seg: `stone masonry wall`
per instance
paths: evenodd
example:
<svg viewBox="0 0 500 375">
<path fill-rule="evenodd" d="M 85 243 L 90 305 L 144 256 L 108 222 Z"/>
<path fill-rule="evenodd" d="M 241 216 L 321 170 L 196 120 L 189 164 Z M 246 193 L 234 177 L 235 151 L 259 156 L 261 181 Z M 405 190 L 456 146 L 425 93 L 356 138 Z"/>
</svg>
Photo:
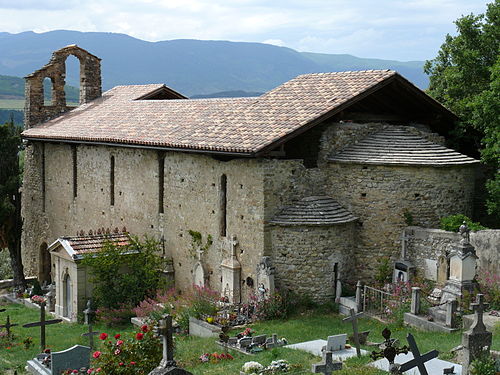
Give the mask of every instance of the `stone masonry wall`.
<svg viewBox="0 0 500 375">
<path fill-rule="evenodd" d="M 407 253 L 409 257 L 420 270 L 428 271 L 429 275 L 436 274 L 436 270 L 428 270 L 428 268 L 442 256 L 447 256 L 451 250 L 453 245 L 459 242 L 463 238 L 457 233 L 442 230 L 417 227 L 406 227 L 407 245 Z M 500 272 L 500 230 L 483 230 L 470 233 L 470 242 L 475 248 L 478 258 L 478 267 L 482 270 L 498 275 Z"/>
<path fill-rule="evenodd" d="M 302 295 L 308 295 L 318 302 L 324 302 L 331 301 L 334 296 L 335 288 L 334 284 L 335 278 L 334 269 L 335 263 L 338 263 L 339 278 L 349 278 L 354 265 L 353 259 L 350 255 L 353 249 L 356 229 L 356 224 L 352 222 L 331 226 L 272 226 L 272 255 L 276 272 L 276 283 L 278 287 L 284 287 Z"/>
<path fill-rule="evenodd" d="M 24 188 L 27 193 L 23 202 L 24 225 L 22 252 L 26 275 L 37 275 L 40 244 L 45 243 L 50 244 L 58 237 L 77 234 L 81 229 L 86 232 L 100 228 L 126 228 L 129 232 L 141 236 L 147 234 L 157 239 L 165 238 L 165 256 L 173 258 L 177 286 L 182 289 L 188 289 L 194 281 L 192 273 L 196 258 L 191 249 L 191 238 L 187 231 L 192 230 L 202 233 L 204 240 L 210 233 L 215 242 L 201 259 L 209 275 L 209 286 L 220 289 L 220 262 L 229 254 L 229 250 L 221 247 L 224 239 L 220 235 L 220 180 L 222 173 L 227 175 L 227 235 L 236 235 L 239 242 L 238 257 L 242 265 L 242 279 L 255 276 L 255 267 L 262 254 L 264 237 L 263 178 L 262 162 L 258 160 L 234 160 L 227 162 L 218 161 L 206 155 L 166 152 L 164 172 L 164 213 L 159 213 L 159 189 L 158 156 L 157 151 L 113 147 L 81 145 L 77 147 L 78 190 L 77 197 L 73 198 L 73 174 L 71 145 L 47 143 L 45 149 L 46 213 L 42 211 L 41 172 L 41 144 L 35 142 L 28 146 Z M 110 157 L 115 156 L 115 205 L 110 205 Z M 247 295 L 253 291 L 248 288 L 242 291 Z"/>
<path fill-rule="evenodd" d="M 377 259 L 383 256 L 388 256 L 394 259 L 400 255 L 400 238 L 403 227 L 409 224 L 433 227 L 438 225 L 440 217 L 460 213 L 471 215 L 474 181 L 474 170 L 472 166 L 438 168 L 426 167 L 383 166 L 331 163 L 329 170 L 329 195 L 342 204 L 356 216 L 360 218 L 361 226 L 356 256 L 358 269 L 366 276 L 373 274 Z"/>
</svg>

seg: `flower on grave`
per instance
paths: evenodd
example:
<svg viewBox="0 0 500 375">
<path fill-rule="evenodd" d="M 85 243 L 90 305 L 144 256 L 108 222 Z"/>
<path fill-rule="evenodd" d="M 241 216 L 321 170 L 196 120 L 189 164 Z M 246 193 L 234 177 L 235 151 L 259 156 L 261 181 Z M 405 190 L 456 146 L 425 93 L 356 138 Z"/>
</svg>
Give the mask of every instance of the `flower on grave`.
<svg viewBox="0 0 500 375">
<path fill-rule="evenodd" d="M 210 354 L 209 353 L 206 353 L 202 354 L 199 358 L 199 360 L 203 363 L 204 363 L 208 362 L 210 358 Z"/>
<path fill-rule="evenodd" d="M 93 354 L 93 358 L 97 359 L 101 356 L 101 352 L 99 351 L 95 351 Z"/>
<path fill-rule="evenodd" d="M 116 343 L 117 346 L 119 346 L 123 345 L 124 341 L 122 340 L 118 340 Z"/>
<path fill-rule="evenodd" d="M 114 336 L 114 337 L 116 340 L 120 339 L 121 335 L 121 333 L 120 335 L 119 333 Z"/>
<path fill-rule="evenodd" d="M 252 336 L 254 332 L 255 331 L 248 327 L 240 334 L 243 336 L 250 337 Z"/>
<path fill-rule="evenodd" d="M 279 372 L 287 372 L 290 370 L 290 366 L 288 362 L 285 360 L 279 360 L 275 361 L 272 361 L 271 364 L 264 368 L 262 372 L 267 373 L 271 373 L 273 374 Z"/>
<path fill-rule="evenodd" d="M 142 325 L 141 327 L 141 331 L 145 333 L 148 332 L 149 329 L 147 325 Z"/>
<path fill-rule="evenodd" d="M 42 296 L 37 295 L 33 295 L 31 298 L 31 301 L 34 303 L 40 304 L 46 302 L 46 298 L 45 298 Z"/>
<path fill-rule="evenodd" d="M 254 361 L 249 361 L 251 362 L 246 362 L 242 367 L 242 371 L 247 374 L 257 373 L 264 369 L 264 366 L 259 363 Z"/>
<path fill-rule="evenodd" d="M 138 340 L 142 340 L 144 336 L 145 335 L 141 332 L 140 332 L 136 334 L 136 339 Z"/>
<path fill-rule="evenodd" d="M 108 336 L 108 334 L 106 333 L 101 333 L 99 337 L 101 341 L 102 340 L 106 340 Z"/>
</svg>

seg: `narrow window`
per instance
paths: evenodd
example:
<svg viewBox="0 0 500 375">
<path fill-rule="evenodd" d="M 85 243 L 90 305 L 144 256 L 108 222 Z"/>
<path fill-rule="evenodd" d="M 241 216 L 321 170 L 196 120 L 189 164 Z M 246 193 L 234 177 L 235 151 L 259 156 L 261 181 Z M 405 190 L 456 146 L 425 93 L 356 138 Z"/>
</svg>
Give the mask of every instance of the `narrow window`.
<svg viewBox="0 0 500 375">
<path fill-rule="evenodd" d="M 72 145 L 71 147 L 72 153 L 73 173 L 73 198 L 77 198 L 78 186 L 78 179 L 77 160 L 77 149 L 76 145 Z"/>
<path fill-rule="evenodd" d="M 159 213 L 164 213 L 164 175 L 165 157 L 163 153 L 159 153 L 158 156 L 158 195 L 158 200 L 159 208 L 158 206 Z"/>
<path fill-rule="evenodd" d="M 42 207 L 44 213 L 46 209 L 46 166 L 45 147 L 45 143 L 42 143 L 42 150 L 41 171 L 41 180 L 42 200 Z"/>
<path fill-rule="evenodd" d="M 110 205 L 114 207 L 115 201 L 115 157 L 111 155 L 110 164 Z"/>
<path fill-rule="evenodd" d="M 221 177 L 220 182 L 220 234 L 222 237 L 226 237 L 227 223 L 227 177 L 224 173 Z"/>
</svg>

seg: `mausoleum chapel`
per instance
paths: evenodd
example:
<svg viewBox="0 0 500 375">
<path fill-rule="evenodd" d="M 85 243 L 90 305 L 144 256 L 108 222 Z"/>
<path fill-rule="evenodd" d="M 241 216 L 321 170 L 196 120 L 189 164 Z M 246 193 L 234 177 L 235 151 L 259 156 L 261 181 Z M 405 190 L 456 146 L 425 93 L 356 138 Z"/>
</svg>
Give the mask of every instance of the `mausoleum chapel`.
<svg viewBox="0 0 500 375">
<path fill-rule="evenodd" d="M 64 302 L 71 293 L 86 297 L 91 293 L 78 266 L 78 243 L 104 235 L 108 228 L 127 228 L 128 234 L 152 236 L 162 243 L 163 256 L 172 261 L 175 286 L 184 291 L 194 284 L 211 286 L 234 302 L 245 301 L 252 295 L 271 292 L 274 287 L 291 288 L 320 302 L 335 298 L 337 281 L 353 282 L 372 279 L 377 259 L 385 255 L 396 261 L 400 255 L 402 230 L 410 223 L 424 227 L 437 227 L 440 217 L 460 213 L 471 215 L 476 160 L 445 147 L 446 138 L 458 118 L 395 71 L 387 70 L 357 71 L 301 75 L 260 96 L 247 98 L 190 99 L 163 84 L 117 86 L 101 94 L 100 59 L 75 45 L 56 51 L 47 65 L 26 77 L 25 139 L 27 152 L 24 179 L 22 255 L 26 273 L 57 284 L 59 315 L 70 315 L 82 306 Z M 65 104 L 65 58 L 71 54 L 80 60 L 80 105 L 72 109 Z M 213 238 L 213 245 L 193 255 L 190 230 Z M 52 103 L 44 106 L 42 81 L 48 76 L 52 82 Z"/>
</svg>

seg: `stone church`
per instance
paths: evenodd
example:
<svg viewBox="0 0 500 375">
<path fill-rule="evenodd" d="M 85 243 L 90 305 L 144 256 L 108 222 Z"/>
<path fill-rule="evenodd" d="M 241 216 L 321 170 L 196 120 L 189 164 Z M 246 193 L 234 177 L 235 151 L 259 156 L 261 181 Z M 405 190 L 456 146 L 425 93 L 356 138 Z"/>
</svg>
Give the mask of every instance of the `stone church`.
<svg viewBox="0 0 500 375">
<path fill-rule="evenodd" d="M 25 127 L 26 157 L 23 191 L 24 229 L 21 248 L 26 272 L 42 280 L 57 279 L 49 247 L 59 239 L 71 239 L 124 226 L 130 234 L 152 236 L 161 241 L 164 256 L 172 260 L 176 287 L 187 290 L 196 281 L 222 292 L 229 287 L 232 300 L 245 300 L 259 288 L 259 264 L 272 273 L 276 287 L 286 287 L 322 302 L 334 297 L 336 280 L 353 281 L 372 277 L 377 259 L 383 256 L 399 257 L 401 231 L 407 224 L 436 227 L 441 216 L 460 213 L 471 215 L 476 160 L 445 147 L 445 140 L 458 118 L 395 71 L 385 70 L 358 71 L 301 75 L 256 98 L 190 99 L 162 84 L 118 86 L 101 94 L 100 59 L 75 45 L 55 51 L 48 64 L 26 77 Z M 74 109 L 67 106 L 64 93 L 66 56 L 74 55 L 80 60 L 80 105 Z M 193 251 L 190 230 L 213 238 L 213 244 L 203 251 Z M 42 81 L 47 77 L 52 81 L 52 103 L 45 104 Z"/>
</svg>

